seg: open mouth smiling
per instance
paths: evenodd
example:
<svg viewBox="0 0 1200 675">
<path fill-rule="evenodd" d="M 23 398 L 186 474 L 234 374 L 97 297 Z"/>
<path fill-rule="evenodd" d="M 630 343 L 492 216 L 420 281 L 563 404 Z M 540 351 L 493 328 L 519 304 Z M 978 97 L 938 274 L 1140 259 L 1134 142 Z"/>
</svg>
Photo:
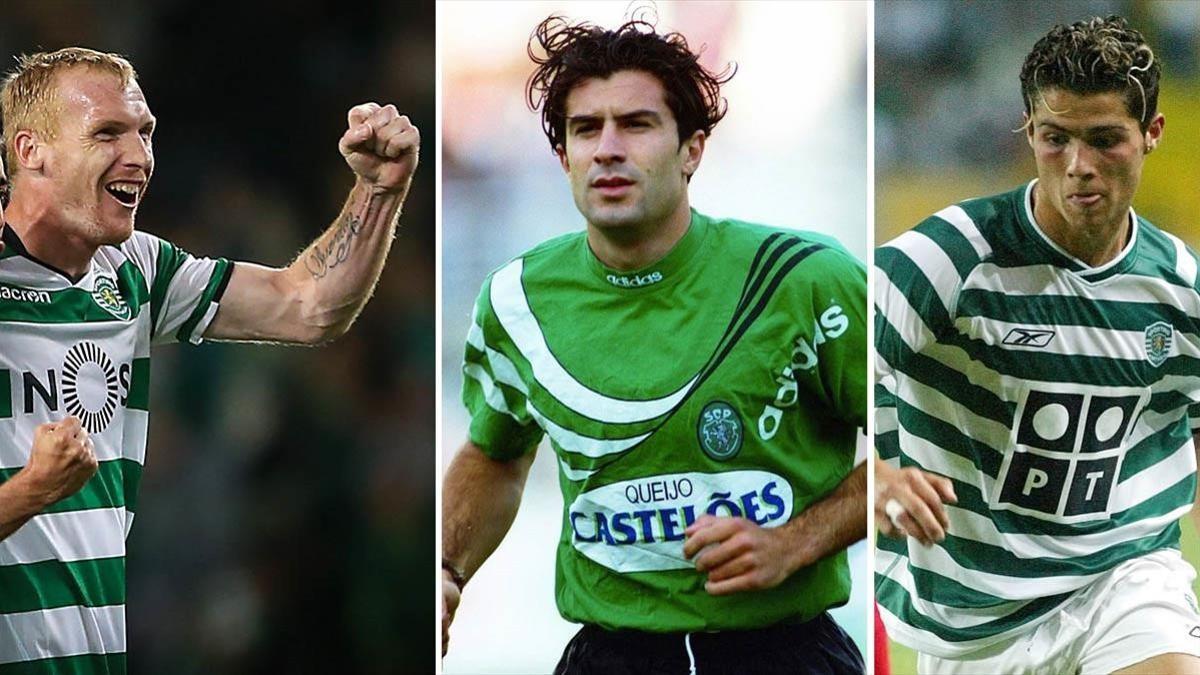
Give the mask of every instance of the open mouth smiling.
<svg viewBox="0 0 1200 675">
<path fill-rule="evenodd" d="M 115 181 L 105 186 L 105 190 L 117 201 L 123 205 L 129 207 L 135 206 L 139 201 L 144 184 L 140 183 L 124 181 Z"/>
</svg>

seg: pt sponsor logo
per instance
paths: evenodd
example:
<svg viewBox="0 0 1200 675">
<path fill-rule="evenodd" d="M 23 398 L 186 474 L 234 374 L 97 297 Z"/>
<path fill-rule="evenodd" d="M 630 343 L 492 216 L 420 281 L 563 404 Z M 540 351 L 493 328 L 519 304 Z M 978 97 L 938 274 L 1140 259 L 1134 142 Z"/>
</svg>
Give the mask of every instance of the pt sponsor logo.
<svg viewBox="0 0 1200 675">
<path fill-rule="evenodd" d="M 625 288 L 633 288 L 651 285 L 662 281 L 663 277 L 662 273 L 658 271 L 654 271 L 644 275 L 632 275 L 624 276 L 612 274 L 607 274 L 606 279 L 613 285 Z"/>
<path fill-rule="evenodd" d="M 115 364 L 104 350 L 93 342 L 79 342 L 67 351 L 61 369 L 49 369 L 43 372 L 27 371 L 21 373 L 23 394 L 24 414 L 33 414 L 40 406 L 51 412 L 63 411 L 80 418 L 83 426 L 89 433 L 95 434 L 104 431 L 112 421 L 118 406 L 127 406 L 132 368 L 130 363 Z"/>
<path fill-rule="evenodd" d="M 686 528 L 702 515 L 745 517 L 764 527 L 775 527 L 786 523 L 792 515 L 793 493 L 791 485 L 781 476 L 765 471 L 747 470 L 711 474 L 695 472 L 669 474 L 618 482 L 580 494 L 568 507 L 572 546 L 586 557 L 608 568 L 621 573 L 693 568 L 693 563 L 683 558 L 682 545 Z"/>
<path fill-rule="evenodd" d="M 1018 327 L 1010 330 L 1005 336 L 1002 341 L 1003 345 L 1039 348 L 1047 346 L 1056 334 L 1054 330 L 1026 328 Z"/>
<path fill-rule="evenodd" d="M 993 509 L 1014 511 L 1052 521 L 1070 523 L 1109 518 L 1111 498 L 1129 437 L 1141 412 L 1149 399 L 1149 392 L 1139 388 L 1103 387 L 1065 387 L 1060 390 L 1029 390 L 1019 403 L 1010 439 L 1011 448 L 1004 458 L 990 502 Z"/>
<path fill-rule="evenodd" d="M 107 277 L 98 277 L 92 292 L 92 296 L 96 304 L 120 320 L 128 320 L 132 314 L 131 309 L 122 297 L 114 281 Z"/>
<path fill-rule="evenodd" d="M 725 461 L 735 456 L 741 448 L 743 439 L 743 425 L 740 417 L 733 407 L 723 401 L 711 401 L 701 410 L 697 425 L 697 433 L 699 442 L 704 452 L 714 460 Z"/>
<path fill-rule="evenodd" d="M 1173 328 L 1171 324 L 1159 321 L 1152 324 L 1144 330 L 1146 357 L 1153 367 L 1159 367 L 1170 355 L 1173 339 Z"/>
<path fill-rule="evenodd" d="M 810 343 L 802 334 L 796 341 L 792 350 L 790 363 L 782 368 L 774 380 L 778 386 L 773 401 L 765 406 L 757 421 L 757 428 L 760 438 L 765 441 L 771 440 L 778 431 L 785 410 L 796 406 L 798 399 L 798 386 L 795 376 L 797 372 L 806 372 L 815 368 L 818 363 L 817 348 L 826 342 L 841 337 L 849 328 L 849 319 L 839 305 L 835 301 L 820 314 L 814 328 L 814 336 Z"/>
<path fill-rule="evenodd" d="M 21 303 L 42 304 L 51 304 L 51 295 L 46 291 L 28 289 L 0 284 L 0 301 L 5 301 Z"/>
</svg>

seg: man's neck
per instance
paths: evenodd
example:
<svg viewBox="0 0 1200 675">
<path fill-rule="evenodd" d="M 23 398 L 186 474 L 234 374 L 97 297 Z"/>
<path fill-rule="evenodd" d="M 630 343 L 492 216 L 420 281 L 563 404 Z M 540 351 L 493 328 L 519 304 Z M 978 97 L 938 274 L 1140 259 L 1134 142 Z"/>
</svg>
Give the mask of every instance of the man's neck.
<svg viewBox="0 0 1200 675">
<path fill-rule="evenodd" d="M 658 223 L 622 228 L 600 228 L 589 224 L 587 230 L 587 241 L 595 256 L 607 267 L 621 271 L 631 271 L 641 269 L 664 258 L 688 231 L 691 215 L 689 203 L 685 198 L 676 209 L 665 219 Z"/>
<path fill-rule="evenodd" d="M 1033 212 L 1036 221 L 1034 226 L 1039 228 L 1046 236 L 1074 257 L 1092 267 L 1099 267 L 1115 259 L 1127 245 L 1132 232 L 1128 209 L 1116 222 L 1093 228 L 1074 228 L 1054 208 L 1050 201 L 1039 194 L 1040 182 L 1032 191 Z"/>
<path fill-rule="evenodd" d="M 48 206 L 34 206 L 38 204 L 50 204 L 47 200 L 22 199 L 23 193 L 14 192 L 9 205 L 4 211 L 5 224 L 17 235 L 29 256 L 59 271 L 75 281 L 83 277 L 89 268 L 90 262 L 96 251 L 96 247 L 78 237 L 67 233 L 55 222 L 56 218 Z"/>
</svg>

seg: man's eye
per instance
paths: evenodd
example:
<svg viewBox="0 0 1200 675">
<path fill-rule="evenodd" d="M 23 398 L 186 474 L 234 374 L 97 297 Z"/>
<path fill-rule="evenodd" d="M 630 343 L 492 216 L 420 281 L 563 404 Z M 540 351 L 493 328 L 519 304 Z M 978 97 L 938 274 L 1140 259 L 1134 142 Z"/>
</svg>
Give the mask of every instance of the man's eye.
<svg viewBox="0 0 1200 675">
<path fill-rule="evenodd" d="M 1119 144 L 1121 139 L 1110 135 L 1104 135 L 1092 138 L 1089 144 L 1098 149 L 1109 149 Z"/>
<path fill-rule="evenodd" d="M 1062 146 L 1067 144 L 1068 140 L 1066 136 L 1062 134 L 1050 134 L 1046 136 L 1046 141 L 1052 145 L 1058 146 Z"/>
</svg>

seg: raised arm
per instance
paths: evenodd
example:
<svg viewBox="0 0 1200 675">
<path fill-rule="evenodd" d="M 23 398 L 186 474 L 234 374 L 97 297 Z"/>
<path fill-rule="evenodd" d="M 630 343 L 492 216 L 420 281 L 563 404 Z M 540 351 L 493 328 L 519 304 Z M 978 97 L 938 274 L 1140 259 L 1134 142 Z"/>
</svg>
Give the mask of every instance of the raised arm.
<svg viewBox="0 0 1200 675">
<path fill-rule="evenodd" d="M 348 114 L 348 128 L 338 144 L 341 153 L 357 178 L 342 210 L 330 227 L 286 268 L 280 269 L 247 263 L 236 263 L 214 320 L 205 333 L 206 339 L 319 344 L 345 333 L 371 295 L 382 270 L 393 237 L 397 220 L 418 162 L 419 133 L 406 116 L 400 116 L 394 106 L 369 103 L 353 107 Z"/>
</svg>

